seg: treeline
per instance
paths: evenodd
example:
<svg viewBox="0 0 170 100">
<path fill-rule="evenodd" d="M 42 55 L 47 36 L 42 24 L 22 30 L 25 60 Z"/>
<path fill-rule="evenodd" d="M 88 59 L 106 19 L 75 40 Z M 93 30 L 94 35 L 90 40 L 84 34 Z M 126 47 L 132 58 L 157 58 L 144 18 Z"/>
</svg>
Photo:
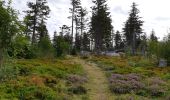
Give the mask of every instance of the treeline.
<svg viewBox="0 0 170 100">
<path fill-rule="evenodd" d="M 51 10 L 48 4 L 47 0 L 36 0 L 32 2 L 27 2 L 28 10 L 24 11 L 26 15 L 22 21 L 18 20 L 18 12 L 11 7 L 11 1 L 8 2 L 3 0 L 0 3 L 0 61 L 2 64 L 4 54 L 10 55 L 10 57 L 30 59 L 40 57 L 40 58 L 45 57 L 60 57 L 65 55 L 70 54 L 76 55 L 82 51 L 86 51 L 93 52 L 99 54 L 103 52 L 116 50 L 125 52 L 130 55 L 144 55 L 149 56 L 154 55 L 158 58 L 164 58 L 169 59 L 169 38 L 165 39 L 160 43 L 153 30 L 149 40 L 146 35 L 146 34 L 142 28 L 144 22 L 139 15 L 140 12 L 138 8 L 136 3 L 133 3 L 126 22 L 124 24 L 124 28 L 120 31 L 115 31 L 112 25 L 112 21 L 111 17 L 107 3 L 107 0 L 92 0 L 95 6 L 92 6 L 91 16 L 92 17 L 88 18 L 89 12 L 84 8 L 83 8 L 80 0 L 70 0 L 71 8 L 67 10 L 70 12 L 70 16 L 67 17 L 71 20 L 72 26 L 64 25 L 60 27 L 60 32 L 55 31 L 52 39 L 50 39 L 49 33 L 46 24 L 47 20 L 50 16 L 49 15 Z"/>
</svg>

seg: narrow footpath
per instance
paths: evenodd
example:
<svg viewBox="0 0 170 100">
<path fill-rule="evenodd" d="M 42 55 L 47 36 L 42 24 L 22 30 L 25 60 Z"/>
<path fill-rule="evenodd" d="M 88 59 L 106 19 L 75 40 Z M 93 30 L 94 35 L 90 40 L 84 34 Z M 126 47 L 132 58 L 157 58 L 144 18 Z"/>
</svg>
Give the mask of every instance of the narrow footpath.
<svg viewBox="0 0 170 100">
<path fill-rule="evenodd" d="M 98 67 L 97 66 L 96 64 L 87 62 L 81 59 L 77 58 L 76 58 L 73 60 L 77 63 L 81 64 L 86 72 L 87 72 L 88 82 L 86 85 L 87 89 L 88 89 L 88 93 L 90 100 L 112 100 L 111 97 L 110 93 L 107 79 L 103 71 Z"/>
</svg>

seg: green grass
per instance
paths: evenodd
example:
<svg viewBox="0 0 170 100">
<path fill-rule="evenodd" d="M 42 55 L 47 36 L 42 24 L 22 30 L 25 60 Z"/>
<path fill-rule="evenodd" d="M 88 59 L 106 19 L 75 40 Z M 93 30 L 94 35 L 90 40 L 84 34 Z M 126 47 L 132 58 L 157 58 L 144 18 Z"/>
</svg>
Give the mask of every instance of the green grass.
<svg viewBox="0 0 170 100">
<path fill-rule="evenodd" d="M 67 99 L 71 100 L 75 98 L 76 97 L 80 97 L 84 98 L 87 94 L 73 94 L 75 93 L 69 91 L 69 88 L 73 87 L 74 84 L 69 84 L 67 78 L 71 75 L 76 75 L 81 77 L 85 77 L 85 73 L 81 65 L 75 63 L 70 59 L 54 59 L 56 60 L 48 59 L 35 59 L 25 60 L 21 59 L 19 60 L 15 60 L 15 62 L 5 64 L 4 67 L 0 68 L 0 79 L 1 77 L 0 84 L 0 99 L 3 100 L 36 100 L 34 99 L 43 100 L 67 100 Z M 82 84 L 79 84 L 79 86 L 83 86 L 83 82 Z"/>
</svg>

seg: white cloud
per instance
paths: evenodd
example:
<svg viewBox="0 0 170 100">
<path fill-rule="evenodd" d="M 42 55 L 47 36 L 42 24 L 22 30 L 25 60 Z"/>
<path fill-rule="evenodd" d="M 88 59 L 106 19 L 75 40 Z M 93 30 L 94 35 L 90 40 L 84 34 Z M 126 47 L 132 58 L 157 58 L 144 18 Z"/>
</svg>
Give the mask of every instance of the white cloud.
<svg viewBox="0 0 170 100">
<path fill-rule="evenodd" d="M 170 8 L 169 3 L 170 5 L 170 1 L 168 0 L 108 0 L 108 5 L 110 9 L 112 17 L 114 28 L 115 26 L 115 30 L 117 30 L 121 31 L 122 28 L 124 23 L 127 19 L 129 10 L 131 9 L 132 2 L 136 2 L 141 13 L 140 14 L 141 17 L 144 17 L 141 19 L 145 22 L 143 27 L 146 33 L 149 34 L 150 34 L 150 32 L 153 28 L 156 32 L 156 35 L 162 38 L 166 33 L 167 35 L 167 29 L 170 28 L 170 14 L 168 13 Z M 51 16 L 48 20 L 48 21 L 47 25 L 51 36 L 55 30 L 59 31 L 59 27 L 64 24 L 69 25 L 71 25 L 71 21 L 67 18 L 70 14 L 69 15 L 70 0 L 48 0 L 48 3 L 51 9 L 51 12 L 50 16 Z M 24 16 L 24 13 L 22 11 L 27 9 L 26 2 L 30 1 L 34 1 L 32 0 L 12 0 L 14 1 L 13 5 L 15 9 L 19 10 L 21 12 L 21 16 Z M 83 6 L 87 8 L 90 12 L 91 11 L 90 7 L 92 6 L 91 0 L 82 0 L 82 2 Z"/>
</svg>

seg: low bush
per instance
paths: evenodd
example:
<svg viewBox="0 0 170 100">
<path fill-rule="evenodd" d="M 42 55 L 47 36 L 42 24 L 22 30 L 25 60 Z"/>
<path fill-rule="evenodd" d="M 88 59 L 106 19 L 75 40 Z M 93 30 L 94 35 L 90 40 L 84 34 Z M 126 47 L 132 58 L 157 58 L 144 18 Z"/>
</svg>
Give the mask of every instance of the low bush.
<svg viewBox="0 0 170 100">
<path fill-rule="evenodd" d="M 112 74 L 112 75 L 109 80 L 110 80 L 111 91 L 115 93 L 122 94 L 124 94 L 129 93 L 133 91 L 135 92 L 139 91 L 139 90 L 144 88 L 145 85 L 140 81 L 141 79 L 141 77 L 137 76 L 139 75 L 133 74 L 122 75 L 120 74 Z"/>
<path fill-rule="evenodd" d="M 86 94 L 87 92 L 86 88 L 82 86 L 74 86 L 70 88 L 69 87 L 68 91 L 75 94 Z"/>
<path fill-rule="evenodd" d="M 164 95 L 166 91 L 165 89 L 158 85 L 152 85 L 147 88 L 147 89 L 150 95 L 152 96 L 159 97 Z"/>
<path fill-rule="evenodd" d="M 17 67 L 13 66 L 10 64 L 4 64 L 4 65 L 0 67 L 0 82 L 9 81 L 7 80 L 15 79 L 19 73 L 19 71 Z"/>
<path fill-rule="evenodd" d="M 82 76 L 76 75 L 70 75 L 67 77 L 68 83 L 73 84 L 85 84 L 83 83 L 87 82 L 87 78 Z"/>
<path fill-rule="evenodd" d="M 150 78 L 147 80 L 147 84 L 148 84 L 147 88 L 146 88 L 148 92 L 151 96 L 159 97 L 165 95 L 166 90 L 167 92 L 166 87 L 166 82 L 160 79 L 161 78 L 153 77 L 155 78 Z"/>
</svg>

